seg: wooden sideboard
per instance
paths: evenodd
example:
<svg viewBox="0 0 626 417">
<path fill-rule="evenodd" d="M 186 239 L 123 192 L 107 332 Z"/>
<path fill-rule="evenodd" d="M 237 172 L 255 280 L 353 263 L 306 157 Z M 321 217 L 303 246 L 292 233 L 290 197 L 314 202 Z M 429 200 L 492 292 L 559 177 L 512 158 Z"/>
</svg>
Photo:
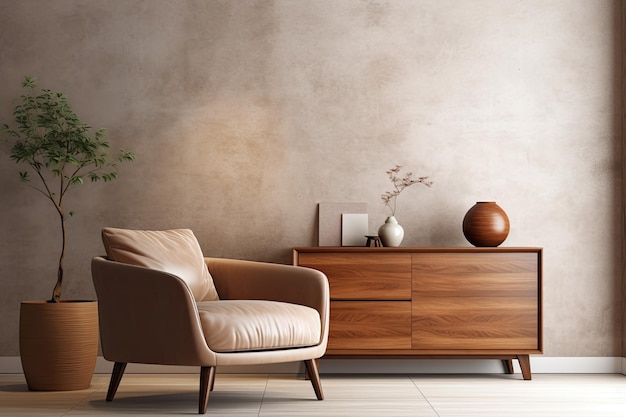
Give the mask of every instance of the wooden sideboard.
<svg viewBox="0 0 626 417">
<path fill-rule="evenodd" d="M 331 303 L 329 341 L 325 358 L 477 358 L 502 359 L 507 373 L 513 373 L 513 360 L 518 359 L 524 380 L 531 379 L 529 354 L 542 354 L 542 248 L 435 248 L 299 247 L 293 249 L 293 264 L 322 270 L 329 278 Z"/>
</svg>

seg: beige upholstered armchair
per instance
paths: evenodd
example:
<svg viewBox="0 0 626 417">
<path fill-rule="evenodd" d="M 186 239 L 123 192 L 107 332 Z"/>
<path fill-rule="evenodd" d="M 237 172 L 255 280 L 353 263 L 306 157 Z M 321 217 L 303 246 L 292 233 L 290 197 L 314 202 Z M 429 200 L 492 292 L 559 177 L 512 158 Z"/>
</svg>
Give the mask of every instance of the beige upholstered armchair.
<svg viewBox="0 0 626 417">
<path fill-rule="evenodd" d="M 201 367 L 200 380 L 199 413 L 205 414 L 210 392 L 213 388 L 216 366 L 264 364 L 303 361 L 317 398 L 321 400 L 323 396 L 316 360 L 325 353 L 328 336 L 329 300 L 328 280 L 322 272 L 307 268 L 259 262 L 203 257 L 199 244 L 190 230 L 146 231 L 106 228 L 101 232 L 108 257 L 97 257 L 92 260 L 92 274 L 98 300 L 101 342 L 104 358 L 115 363 L 106 400 L 111 401 L 115 395 L 127 363 L 197 366 Z"/>
</svg>

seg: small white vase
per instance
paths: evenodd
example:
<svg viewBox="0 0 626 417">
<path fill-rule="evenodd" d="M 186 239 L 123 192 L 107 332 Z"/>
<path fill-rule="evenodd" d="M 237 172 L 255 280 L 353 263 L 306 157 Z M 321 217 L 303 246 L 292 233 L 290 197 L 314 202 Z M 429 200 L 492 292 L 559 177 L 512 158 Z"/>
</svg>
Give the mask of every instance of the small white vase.
<svg viewBox="0 0 626 417">
<path fill-rule="evenodd" d="M 400 226 L 394 216 L 389 216 L 386 220 L 384 224 L 378 229 L 378 234 L 384 247 L 396 247 L 400 246 L 404 236 L 404 231 L 401 225 Z"/>
</svg>

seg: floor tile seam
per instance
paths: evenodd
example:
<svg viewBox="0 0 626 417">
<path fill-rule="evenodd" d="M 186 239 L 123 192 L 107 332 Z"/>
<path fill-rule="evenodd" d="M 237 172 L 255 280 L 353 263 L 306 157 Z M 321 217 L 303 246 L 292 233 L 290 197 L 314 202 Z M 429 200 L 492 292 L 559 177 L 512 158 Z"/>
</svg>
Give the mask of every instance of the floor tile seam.
<svg viewBox="0 0 626 417">
<path fill-rule="evenodd" d="M 413 384 L 422 397 L 432 410 L 435 414 L 437 417 L 441 417 L 437 410 L 436 410 L 434 406 L 422 390 L 421 390 L 416 381 L 413 377 L 409 375 L 410 380 Z"/>
<path fill-rule="evenodd" d="M 265 384 L 261 398 L 258 408 L 258 410 L 257 417 L 261 417 L 262 412 L 264 403 L 265 401 L 266 395 L 271 377 L 270 374 L 266 374 L 265 377 Z"/>
<path fill-rule="evenodd" d="M 59 414 L 59 417 L 64 417 L 69 415 L 76 409 L 80 407 L 87 402 L 103 387 L 98 384 L 91 383 L 88 389 L 84 390 L 83 395 L 81 398 L 74 401 L 72 406 L 65 410 L 60 412 L 63 414 Z"/>
</svg>

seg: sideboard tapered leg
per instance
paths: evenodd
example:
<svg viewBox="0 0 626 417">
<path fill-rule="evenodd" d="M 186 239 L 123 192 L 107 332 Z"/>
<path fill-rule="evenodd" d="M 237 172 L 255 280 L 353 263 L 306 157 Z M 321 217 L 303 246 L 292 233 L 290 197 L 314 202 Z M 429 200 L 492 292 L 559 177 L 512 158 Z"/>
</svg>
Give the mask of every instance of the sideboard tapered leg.
<svg viewBox="0 0 626 417">
<path fill-rule="evenodd" d="M 514 374 L 513 361 L 512 359 L 503 359 L 502 362 L 504 366 L 505 372 L 507 374 Z"/>
<path fill-rule="evenodd" d="M 529 355 L 517 355 L 517 359 L 518 359 L 524 380 L 530 380 L 532 379 L 530 363 Z"/>
</svg>

